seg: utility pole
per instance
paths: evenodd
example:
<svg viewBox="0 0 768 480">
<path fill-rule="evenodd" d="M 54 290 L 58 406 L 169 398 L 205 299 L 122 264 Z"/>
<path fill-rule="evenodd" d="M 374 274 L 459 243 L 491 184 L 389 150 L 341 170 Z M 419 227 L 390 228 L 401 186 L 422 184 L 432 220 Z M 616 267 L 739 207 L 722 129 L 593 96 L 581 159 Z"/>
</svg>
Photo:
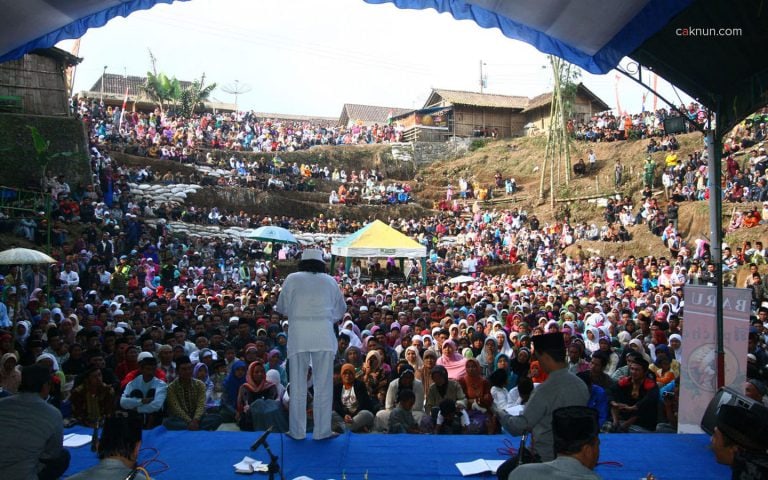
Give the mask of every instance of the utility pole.
<svg viewBox="0 0 768 480">
<path fill-rule="evenodd" d="M 104 96 L 104 87 L 105 77 L 106 71 L 108 67 L 106 64 L 103 68 L 103 72 L 101 80 L 100 101 L 100 102 L 103 106 Z"/>
<path fill-rule="evenodd" d="M 483 67 L 487 65 L 487 64 L 480 60 L 479 64 L 480 72 L 480 91 L 481 95 L 483 93 L 486 81 L 483 70 Z"/>
</svg>

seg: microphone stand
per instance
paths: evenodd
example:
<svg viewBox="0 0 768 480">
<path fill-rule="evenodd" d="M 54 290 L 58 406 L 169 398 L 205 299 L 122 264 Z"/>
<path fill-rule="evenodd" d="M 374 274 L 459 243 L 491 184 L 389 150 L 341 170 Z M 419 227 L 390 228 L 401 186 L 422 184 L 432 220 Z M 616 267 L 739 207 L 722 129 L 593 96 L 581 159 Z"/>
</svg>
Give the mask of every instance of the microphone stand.
<svg viewBox="0 0 768 480">
<path fill-rule="evenodd" d="M 278 460 L 278 456 L 273 454 L 271 450 L 267 441 L 265 440 L 263 444 L 267 453 L 268 453 L 270 457 L 270 461 L 268 465 L 269 480 L 275 480 L 275 474 L 279 475 L 280 480 L 284 480 L 280 467 Z"/>
</svg>

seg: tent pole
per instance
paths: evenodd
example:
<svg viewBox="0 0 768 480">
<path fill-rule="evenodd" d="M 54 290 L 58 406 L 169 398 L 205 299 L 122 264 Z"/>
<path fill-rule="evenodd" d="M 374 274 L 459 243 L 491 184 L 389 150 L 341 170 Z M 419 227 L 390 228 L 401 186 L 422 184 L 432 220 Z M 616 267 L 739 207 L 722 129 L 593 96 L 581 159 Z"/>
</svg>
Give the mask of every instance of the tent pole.
<svg viewBox="0 0 768 480">
<path fill-rule="evenodd" d="M 427 270 L 426 257 L 422 257 L 421 259 L 422 275 L 422 283 L 425 287 L 427 284 L 427 277 L 428 279 Z"/>
<path fill-rule="evenodd" d="M 330 275 L 335 276 L 334 273 L 335 269 L 336 255 L 332 255 L 331 257 L 330 270 Z"/>
<path fill-rule="evenodd" d="M 345 257 L 345 262 L 344 273 L 347 275 L 349 275 L 350 267 L 351 269 L 352 258 L 350 257 Z"/>
<path fill-rule="evenodd" d="M 721 246 L 722 248 L 722 185 L 721 181 L 722 173 L 721 165 L 722 161 L 721 157 L 722 149 L 720 136 L 712 129 L 713 112 L 709 110 L 708 115 L 707 145 L 709 159 L 710 199 L 709 197 L 711 238 L 710 247 L 711 258 L 715 265 L 716 291 L 716 334 L 717 390 L 725 386 L 725 364 L 723 310 L 723 283 Z M 718 102 L 716 115 L 718 126 L 721 119 Z"/>
</svg>

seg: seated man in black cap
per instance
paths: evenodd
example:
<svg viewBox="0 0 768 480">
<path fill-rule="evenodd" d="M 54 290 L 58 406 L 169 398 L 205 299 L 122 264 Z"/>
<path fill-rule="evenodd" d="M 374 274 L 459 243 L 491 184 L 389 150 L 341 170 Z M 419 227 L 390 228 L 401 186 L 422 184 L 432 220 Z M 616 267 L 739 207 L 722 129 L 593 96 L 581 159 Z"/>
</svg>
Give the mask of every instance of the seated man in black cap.
<svg viewBox="0 0 768 480">
<path fill-rule="evenodd" d="M 552 414 L 557 408 L 572 406 L 586 406 L 590 397 L 586 384 L 579 378 L 568 371 L 566 360 L 566 351 L 562 332 L 533 336 L 534 355 L 540 363 L 540 367 L 548 374 L 548 379 L 533 391 L 524 411 L 521 415 L 513 416 L 496 406 L 492 407 L 503 428 L 513 435 L 521 435 L 525 432 L 532 432 L 537 455 L 545 462 L 555 459 L 554 443 L 552 429 Z"/>
<path fill-rule="evenodd" d="M 648 376 L 649 362 L 641 357 L 635 357 L 629 365 L 629 376 L 620 378 L 613 388 L 613 399 L 610 403 L 613 426 L 611 431 L 618 432 L 626 432 L 639 433 L 655 431 L 658 420 L 658 414 L 659 392 L 656 381 Z"/>
<path fill-rule="evenodd" d="M 602 478 L 592 471 L 597 464 L 600 452 L 600 441 L 598 436 L 600 429 L 597 411 L 588 407 L 573 406 L 556 409 L 552 415 L 552 427 L 554 439 L 554 446 L 557 458 L 549 462 L 525 464 L 518 467 L 508 476 L 508 480 L 556 480 L 560 479 L 577 480 L 593 480 Z"/>
<path fill-rule="evenodd" d="M 717 423 L 711 439 L 711 446 L 718 463 L 732 466 L 732 479 L 744 480 L 749 479 L 768 478 L 768 456 L 766 452 L 768 448 L 768 410 L 760 405 L 753 405 L 748 411 L 745 407 L 730 405 L 722 405 L 718 412 Z"/>
<path fill-rule="evenodd" d="M 4 479 L 56 479 L 62 476 L 69 466 L 70 454 L 63 446 L 63 420 L 60 411 L 46 402 L 51 388 L 51 375 L 48 368 L 40 365 L 31 365 L 23 368 L 18 394 L 0 400 L 0 471 Z"/>
</svg>

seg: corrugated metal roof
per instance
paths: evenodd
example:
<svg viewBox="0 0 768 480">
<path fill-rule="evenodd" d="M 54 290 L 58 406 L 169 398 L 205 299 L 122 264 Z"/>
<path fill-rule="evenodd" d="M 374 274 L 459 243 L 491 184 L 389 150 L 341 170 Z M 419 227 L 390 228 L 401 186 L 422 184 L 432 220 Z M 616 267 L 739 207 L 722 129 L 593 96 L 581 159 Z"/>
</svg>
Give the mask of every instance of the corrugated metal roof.
<svg viewBox="0 0 768 480">
<path fill-rule="evenodd" d="M 390 113 L 395 116 L 414 110 L 412 109 L 393 107 L 352 104 L 344 104 L 342 113 L 342 117 L 346 116 L 350 121 L 361 121 L 365 123 L 386 123 Z"/>
<path fill-rule="evenodd" d="M 462 91 L 439 89 L 434 89 L 430 98 L 436 94 L 440 96 L 445 102 L 455 105 L 466 105 L 501 108 L 524 109 L 529 101 L 528 97 L 522 96 L 513 96 L 493 94 L 483 94 L 475 92 Z"/>
</svg>

